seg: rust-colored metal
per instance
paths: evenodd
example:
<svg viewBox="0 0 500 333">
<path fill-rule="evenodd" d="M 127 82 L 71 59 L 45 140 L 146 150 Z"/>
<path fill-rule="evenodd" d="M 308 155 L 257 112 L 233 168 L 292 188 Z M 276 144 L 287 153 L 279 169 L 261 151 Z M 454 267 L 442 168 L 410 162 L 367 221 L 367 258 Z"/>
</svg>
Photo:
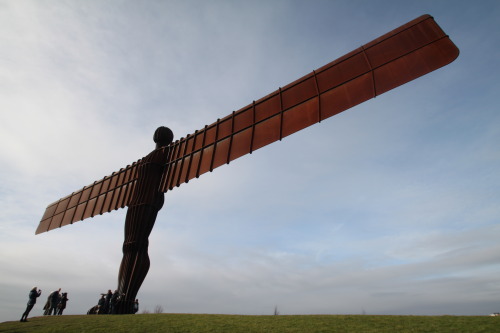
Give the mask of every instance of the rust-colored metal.
<svg viewBox="0 0 500 333">
<path fill-rule="evenodd" d="M 133 313 L 134 302 L 140 287 L 148 272 L 150 265 L 148 253 L 148 238 L 153 228 L 158 211 L 164 206 L 164 194 L 159 187 L 165 168 L 165 162 L 169 160 L 171 150 L 167 147 L 173 141 L 173 133 L 167 127 L 161 127 L 156 130 L 154 137 L 156 144 L 156 149 L 138 162 L 135 190 L 129 202 L 125 222 L 123 250 L 123 256 L 119 271 L 118 284 L 118 290 L 123 296 L 115 310 L 119 313 Z"/>
<path fill-rule="evenodd" d="M 452 62 L 458 55 L 459 51 L 430 15 L 424 15 L 386 34 L 251 104 L 173 143 L 171 147 L 174 158 L 168 164 L 161 183 L 161 190 L 165 192 L 215 168 L 316 123 Z M 36 234 L 54 229 L 65 225 L 127 206 L 135 185 L 139 160 L 130 165 L 59 200 L 48 206 L 37 229 Z"/>
<path fill-rule="evenodd" d="M 162 184 L 162 190 L 167 191 L 189 180 L 230 161 L 247 154 L 345 110 L 452 62 L 458 55 L 458 49 L 429 15 L 424 15 L 324 66 L 282 88 L 195 133 L 195 135 L 180 139 L 173 144 L 173 149 L 181 154 L 170 162 Z M 181 166 L 185 163 L 197 165 L 197 172 L 189 172 Z M 203 144 L 195 138 L 203 135 Z"/>
<path fill-rule="evenodd" d="M 297 80 L 209 125 L 166 146 L 160 147 L 142 159 L 53 203 L 48 206 L 36 231 L 37 234 L 114 210 L 128 206 L 125 232 L 124 253 L 119 279 L 119 290 L 126 294 L 127 302 L 133 301 L 147 272 L 149 261 L 147 257 L 147 240 L 160 206 L 156 200 L 163 200 L 163 193 L 220 166 L 321 121 L 405 83 L 448 64 L 458 56 L 459 50 L 437 24 L 431 16 L 423 15 Z M 124 306 L 120 313 L 128 313 L 128 306 Z M 146 227 L 138 226 L 149 220 Z"/>
</svg>

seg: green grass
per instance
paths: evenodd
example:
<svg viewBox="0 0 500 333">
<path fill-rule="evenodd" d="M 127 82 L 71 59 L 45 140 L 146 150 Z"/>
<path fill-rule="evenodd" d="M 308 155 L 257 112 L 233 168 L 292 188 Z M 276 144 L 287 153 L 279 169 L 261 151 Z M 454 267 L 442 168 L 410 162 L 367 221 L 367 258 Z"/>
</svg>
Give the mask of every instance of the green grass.
<svg viewBox="0 0 500 333">
<path fill-rule="evenodd" d="M 299 332 L 340 332 L 344 333 L 351 332 L 362 333 L 379 332 L 396 332 L 400 333 L 433 332 L 467 333 L 482 332 L 489 333 L 500 332 L 500 317 L 476 316 L 383 316 L 361 315 L 297 315 L 263 316 L 184 314 L 141 314 L 139 315 L 89 315 L 73 316 L 69 315 L 57 316 L 36 317 L 30 318 L 28 322 L 22 323 L 18 321 L 0 323 L 0 332 L 38 333 L 75 332 L 89 333 L 102 332 L 112 333 L 119 332 L 141 333 L 146 332 L 174 332 L 178 333 L 197 332 L 237 333 L 241 332 L 250 333 L 255 332 L 276 333 Z"/>
</svg>

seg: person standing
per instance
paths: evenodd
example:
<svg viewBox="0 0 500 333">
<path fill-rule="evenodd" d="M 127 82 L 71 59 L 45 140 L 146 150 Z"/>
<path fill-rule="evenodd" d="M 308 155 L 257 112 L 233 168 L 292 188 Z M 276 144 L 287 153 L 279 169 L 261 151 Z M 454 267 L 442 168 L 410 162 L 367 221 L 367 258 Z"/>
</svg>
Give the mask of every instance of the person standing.
<svg viewBox="0 0 500 333">
<path fill-rule="evenodd" d="M 37 287 L 33 287 L 29 293 L 29 300 L 27 304 L 27 307 L 25 311 L 22 315 L 21 322 L 27 322 L 27 318 L 31 310 L 36 303 L 36 299 L 40 296 L 42 291 L 41 290 L 37 290 Z"/>
<path fill-rule="evenodd" d="M 105 314 L 108 312 L 105 312 L 105 304 L 106 300 L 105 298 L 105 294 L 101 294 L 101 298 L 98 301 L 96 314 Z"/>
<path fill-rule="evenodd" d="M 69 299 L 67 297 L 67 293 L 62 293 L 62 295 L 60 299 L 59 304 L 57 306 L 58 310 L 57 313 L 58 315 L 62 315 L 63 311 L 66 307 L 66 304 Z"/>
<path fill-rule="evenodd" d="M 100 313 L 105 314 L 109 314 L 111 311 L 110 304 L 113 293 L 111 290 L 112 289 L 109 289 L 105 297 L 105 300 L 104 309 L 100 310 Z"/>
<path fill-rule="evenodd" d="M 120 294 L 118 290 L 115 290 L 115 291 L 112 295 L 110 302 L 110 314 L 117 314 L 117 305 L 121 295 Z"/>
<path fill-rule="evenodd" d="M 139 310 L 139 303 L 137 298 L 134 303 L 133 312 L 134 314 L 138 312 Z"/>
<path fill-rule="evenodd" d="M 49 296 L 48 302 L 49 302 L 48 312 L 47 315 L 51 315 L 53 310 L 53 315 L 56 315 L 57 311 L 57 306 L 59 302 L 59 298 L 60 296 L 59 291 L 60 293 L 61 289 L 60 287 L 58 290 L 52 292 Z"/>
</svg>

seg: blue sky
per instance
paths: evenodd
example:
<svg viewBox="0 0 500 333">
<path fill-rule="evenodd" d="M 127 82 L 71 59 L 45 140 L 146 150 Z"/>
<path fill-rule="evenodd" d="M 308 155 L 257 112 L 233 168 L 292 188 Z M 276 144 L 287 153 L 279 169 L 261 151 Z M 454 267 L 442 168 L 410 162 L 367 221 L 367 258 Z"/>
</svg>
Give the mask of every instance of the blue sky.
<svg viewBox="0 0 500 333">
<path fill-rule="evenodd" d="M 178 138 L 203 127 L 422 14 L 431 14 L 462 51 L 454 63 L 220 168 L 166 194 L 166 201 L 150 238 L 151 269 L 138 296 L 143 310 L 162 305 L 166 312 L 260 314 L 272 314 L 276 305 L 282 314 L 438 314 L 478 315 L 500 311 L 500 204 L 500 119 L 498 101 L 500 4 L 496 1 L 108 1 L 0 1 L 0 282 L 0 320 L 18 320 L 24 309 L 29 289 L 36 285 L 46 294 L 60 287 L 69 295 L 67 314 L 83 314 L 98 301 L 99 293 L 115 288 L 120 260 L 125 209 L 36 236 L 34 232 L 46 205 L 146 155 L 154 146 L 152 135 L 157 126 L 169 126 Z M 32 309 L 31 316 L 42 314 L 43 299 Z"/>
</svg>

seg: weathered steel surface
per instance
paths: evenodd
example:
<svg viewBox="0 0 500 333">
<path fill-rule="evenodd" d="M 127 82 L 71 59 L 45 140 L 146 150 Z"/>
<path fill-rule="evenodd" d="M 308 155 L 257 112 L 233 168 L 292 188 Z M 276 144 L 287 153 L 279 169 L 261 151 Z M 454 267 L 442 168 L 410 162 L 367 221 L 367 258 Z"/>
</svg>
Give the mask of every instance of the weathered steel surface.
<svg viewBox="0 0 500 333">
<path fill-rule="evenodd" d="M 127 206 L 134 191 L 135 184 L 137 177 L 137 161 L 133 164 L 121 169 L 117 172 L 113 172 L 110 176 L 106 176 L 101 180 L 95 182 L 51 204 L 47 207 L 40 223 L 36 231 L 36 234 L 47 231 L 70 224 L 76 221 L 78 221 L 120 208 Z"/>
<path fill-rule="evenodd" d="M 437 24 L 431 16 L 423 15 L 330 63 L 227 116 L 173 143 L 164 149 L 169 151 L 170 159 L 165 159 L 166 164 L 159 190 L 165 192 L 213 169 L 332 116 L 396 87 L 448 64 L 458 56 L 459 50 Z M 48 206 L 37 229 L 36 234 L 50 230 L 129 205 L 137 180 L 137 166 L 142 162 L 140 160 L 59 200 Z"/>
<path fill-rule="evenodd" d="M 160 127 L 155 132 L 154 139 L 157 148 L 137 163 L 137 178 L 134 192 L 129 203 L 125 221 L 123 252 L 123 257 L 120 265 L 117 290 L 122 296 L 116 309 L 117 313 L 133 313 L 134 300 L 148 272 L 150 265 L 148 253 L 148 238 L 154 226 L 158 211 L 164 206 L 164 194 L 160 189 L 160 183 L 165 167 L 165 162 L 168 161 L 170 149 L 163 149 L 173 141 L 173 134 L 168 128 Z"/>
<path fill-rule="evenodd" d="M 226 117 L 174 143 L 172 157 L 162 185 L 164 192 L 206 172 L 240 157 L 363 102 L 452 62 L 458 55 L 458 50 L 430 16 L 426 15 L 404 25 L 332 62 Z"/>
</svg>

